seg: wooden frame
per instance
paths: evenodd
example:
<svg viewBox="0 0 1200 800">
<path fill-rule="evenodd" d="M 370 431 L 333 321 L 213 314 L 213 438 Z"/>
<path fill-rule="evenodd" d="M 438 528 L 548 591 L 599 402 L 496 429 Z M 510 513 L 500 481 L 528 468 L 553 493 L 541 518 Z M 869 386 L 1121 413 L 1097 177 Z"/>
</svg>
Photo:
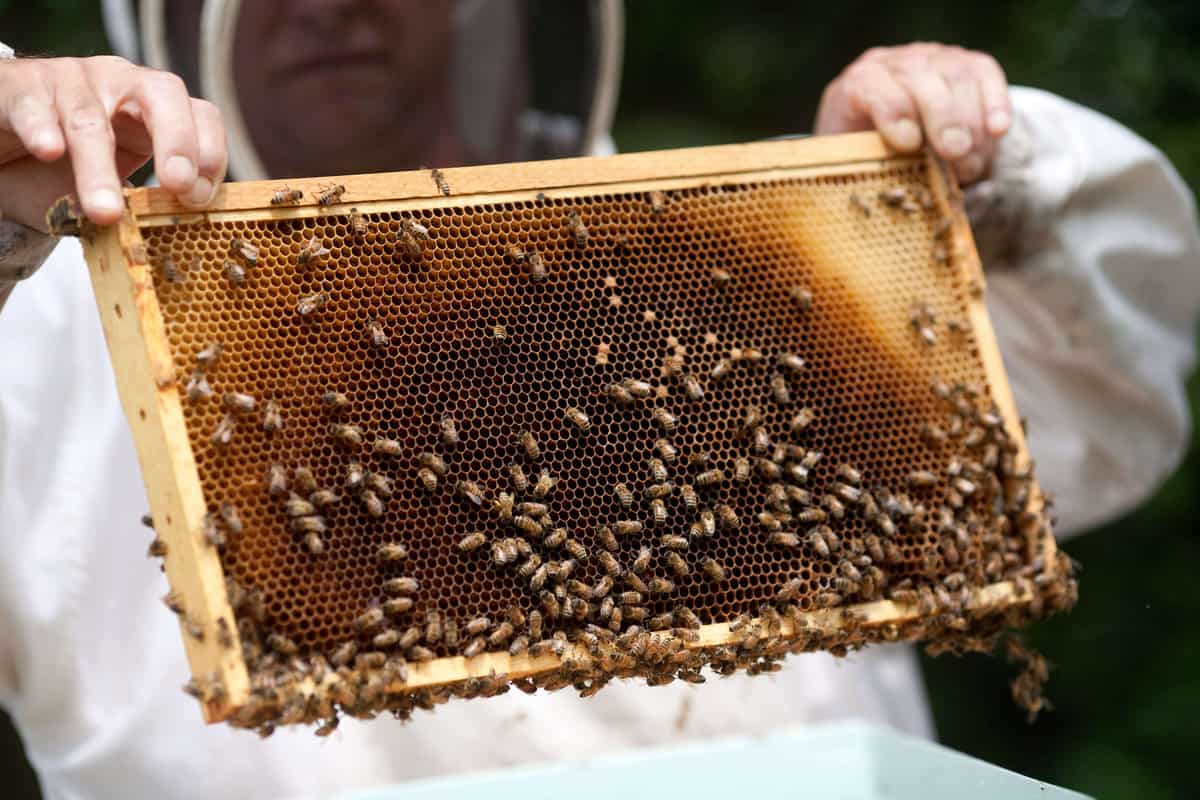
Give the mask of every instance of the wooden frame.
<svg viewBox="0 0 1200 800">
<path fill-rule="evenodd" d="M 206 508 L 187 434 L 163 320 L 150 277 L 141 229 L 197 221 L 302 218 L 357 208 L 364 212 L 526 199 L 539 192 L 551 196 L 602 186 L 613 191 L 789 177 L 810 173 L 860 172 L 919 158 L 929 159 L 931 185 L 939 211 L 955 219 L 948 238 L 965 286 L 975 281 L 981 290 L 967 298 L 968 316 L 995 401 L 1020 449 L 1019 463 L 1028 459 L 1023 433 L 982 295 L 983 273 L 956 187 L 944 165 L 931 155 L 895 156 L 875 133 L 690 149 L 602 158 L 589 158 L 444 170 L 437 180 L 429 170 L 288 181 L 310 198 L 332 184 L 344 184 L 346 201 L 322 209 L 313 204 L 271 207 L 269 200 L 279 181 L 224 184 L 210 209 L 199 214 L 185 209 L 161 188 L 128 190 L 128 212 L 118 225 L 84 233 L 84 247 L 123 405 L 134 435 L 156 529 L 169 548 L 164 565 L 174 593 L 183 601 L 183 621 L 203 627 L 203 638 L 182 633 L 192 672 L 200 682 L 217 677 L 226 691 L 203 704 L 207 721 L 224 719 L 248 698 L 249 680 L 239 646 L 221 647 L 219 625 L 235 625 L 217 553 L 203 542 L 202 529 Z M 553 669 L 561 664 L 559 657 L 487 653 L 468 660 L 458 656 L 410 665 L 409 680 L 396 690 L 438 685 L 493 673 L 517 678 Z M 867 626 L 906 622 L 918 616 L 916 608 L 884 600 L 853 606 Z M 975 607 L 1000 608 L 1032 599 L 1006 581 L 975 590 Z M 815 630 L 836 630 L 841 623 L 842 608 L 808 613 L 808 624 Z M 705 625 L 693 647 L 711 646 L 729 640 L 728 623 Z M 1048 571 L 1054 571 L 1055 541 L 1047 535 L 1044 553 Z"/>
</svg>

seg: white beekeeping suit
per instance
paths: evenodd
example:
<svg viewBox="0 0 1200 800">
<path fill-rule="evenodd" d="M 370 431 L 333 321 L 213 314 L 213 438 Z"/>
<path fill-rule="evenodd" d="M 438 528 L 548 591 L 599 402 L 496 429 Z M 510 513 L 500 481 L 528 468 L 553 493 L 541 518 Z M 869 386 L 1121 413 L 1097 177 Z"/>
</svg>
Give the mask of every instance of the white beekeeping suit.
<svg viewBox="0 0 1200 800">
<path fill-rule="evenodd" d="M 410 723 L 346 720 L 330 740 L 315 739 L 308 730 L 282 730 L 267 741 L 224 726 L 203 726 L 195 703 L 178 689 L 187 674 L 177 623 L 157 602 L 167 586 L 155 563 L 140 557 L 149 536 L 137 521 L 146 504 L 132 443 L 121 412 L 83 260 L 76 241 L 63 241 L 37 274 L 19 284 L 0 317 L 0 703 L 14 715 L 48 798 L 117 797 L 308 797 L 424 776 L 573 757 L 684 738 L 763 731 L 783 724 L 851 716 L 874 719 L 927 737 L 932 731 L 912 648 L 882 645 L 837 661 L 826 653 L 793 657 L 771 678 L 732 677 L 699 687 L 614 685 L 585 702 L 565 692 L 529 697 L 516 692 L 486 701 L 449 704 Z M 1062 531 L 1080 530 L 1130 508 L 1146 496 L 1177 463 L 1189 430 L 1183 383 L 1192 363 L 1192 328 L 1200 298 L 1200 248 L 1190 195 L 1161 153 L 1109 119 L 1041 91 L 1013 89 L 1015 119 L 991 179 L 972 189 L 970 199 L 989 274 L 989 304 L 1020 409 L 1030 418 L 1031 444 L 1043 483 L 1057 492 Z M 3 264 L 36 263 L 36 236 L 0 248 Z"/>
</svg>

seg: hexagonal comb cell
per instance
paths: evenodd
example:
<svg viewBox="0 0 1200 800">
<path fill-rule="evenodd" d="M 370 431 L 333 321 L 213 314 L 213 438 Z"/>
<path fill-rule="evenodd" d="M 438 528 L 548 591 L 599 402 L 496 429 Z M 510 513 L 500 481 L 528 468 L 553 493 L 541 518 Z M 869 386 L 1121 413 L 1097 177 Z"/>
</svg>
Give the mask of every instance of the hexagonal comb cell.
<svg viewBox="0 0 1200 800">
<path fill-rule="evenodd" d="M 528 652 L 560 667 L 532 680 L 592 691 L 613 675 L 696 678 L 701 668 L 764 670 L 787 650 L 853 646 L 869 639 L 954 635 L 986 626 L 969 612 L 974 592 L 1005 582 L 1024 592 L 1055 560 L 981 301 L 977 261 L 952 191 L 931 158 L 866 159 L 824 167 L 806 143 L 770 143 L 751 147 L 771 169 L 725 169 L 694 179 L 671 178 L 682 161 L 642 169 L 635 182 L 594 184 L 605 168 L 597 162 L 576 162 L 572 189 L 503 185 L 471 193 L 474 170 L 447 170 L 451 197 L 368 195 L 350 182 L 340 205 L 272 209 L 265 183 L 259 210 L 142 222 L 146 257 L 182 396 L 182 415 L 221 569 L 232 582 L 251 685 L 291 665 L 335 676 L 325 713 L 304 712 L 284 721 L 437 702 L 450 694 L 494 693 L 503 684 L 447 656 Z M 394 689 L 432 666 L 447 663 L 442 694 L 403 702 L 362 677 L 381 667 Z M 287 715 L 259 698 L 245 725 Z M 714 168 L 733 150 L 711 148 Z M 941 622 L 906 629 L 914 616 Z M 865 604 L 863 614 L 824 611 Z"/>
</svg>

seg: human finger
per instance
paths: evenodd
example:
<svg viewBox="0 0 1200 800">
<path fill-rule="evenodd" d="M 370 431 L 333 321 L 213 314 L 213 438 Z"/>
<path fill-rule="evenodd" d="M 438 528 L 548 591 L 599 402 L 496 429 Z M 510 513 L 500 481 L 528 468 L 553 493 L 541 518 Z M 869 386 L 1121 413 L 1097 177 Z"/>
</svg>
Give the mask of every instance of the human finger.
<svg viewBox="0 0 1200 800">
<path fill-rule="evenodd" d="M 200 207 L 210 204 L 217 188 L 225 178 L 227 166 L 227 147 L 225 130 L 221 113 L 215 105 L 207 101 L 199 99 L 192 99 L 192 113 L 196 123 L 198 146 L 197 162 L 199 175 L 189 195 L 182 200 L 190 205 Z"/>
<path fill-rule="evenodd" d="M 916 107 L 908 93 L 881 62 L 874 61 L 861 61 L 849 69 L 841 79 L 830 104 L 824 124 L 827 130 L 820 130 L 819 118 L 818 133 L 829 133 L 876 128 L 890 145 L 900 151 L 909 152 L 920 147 L 922 140 Z"/>
<path fill-rule="evenodd" d="M 890 71 L 900 85 L 904 87 L 919 110 L 921 126 L 930 144 L 937 153 L 948 160 L 953 161 L 967 154 L 972 147 L 972 138 L 968 128 L 955 118 L 953 93 L 943 77 L 928 57 L 916 55 L 908 55 L 890 64 Z"/>
<path fill-rule="evenodd" d="M 113 224 L 120 219 L 123 208 L 120 179 L 117 173 L 115 161 L 115 142 L 108 112 L 88 81 L 82 66 L 73 68 L 75 75 L 60 76 L 56 84 L 55 105 L 73 170 L 76 189 L 84 213 L 96 224 Z"/>
</svg>

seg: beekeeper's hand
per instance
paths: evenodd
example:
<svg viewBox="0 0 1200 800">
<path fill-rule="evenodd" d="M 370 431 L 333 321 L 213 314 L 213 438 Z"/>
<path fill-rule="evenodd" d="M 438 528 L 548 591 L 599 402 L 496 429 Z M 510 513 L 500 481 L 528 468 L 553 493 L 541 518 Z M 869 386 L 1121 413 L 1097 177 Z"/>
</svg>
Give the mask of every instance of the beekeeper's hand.
<svg viewBox="0 0 1200 800">
<path fill-rule="evenodd" d="M 960 182 L 965 185 L 985 177 L 990 170 L 997 140 L 1008 131 L 1012 119 L 1007 80 L 996 59 L 984 53 L 936 43 L 916 43 L 902 46 L 870 49 L 853 62 L 824 90 L 814 128 L 818 135 L 877 129 L 890 145 L 901 152 L 915 151 L 927 140 L 934 150 L 953 165 Z"/>
<path fill-rule="evenodd" d="M 58 196 L 76 191 L 84 213 L 97 224 L 117 222 L 123 212 L 122 180 L 153 157 L 159 183 L 191 207 L 208 205 L 226 170 L 226 145 L 221 113 L 210 102 L 190 97 L 183 81 L 177 75 L 138 66 L 116 56 L 82 58 L 28 58 L 0 61 L 0 213 L 30 227 L 45 230 L 45 211 Z"/>
</svg>

